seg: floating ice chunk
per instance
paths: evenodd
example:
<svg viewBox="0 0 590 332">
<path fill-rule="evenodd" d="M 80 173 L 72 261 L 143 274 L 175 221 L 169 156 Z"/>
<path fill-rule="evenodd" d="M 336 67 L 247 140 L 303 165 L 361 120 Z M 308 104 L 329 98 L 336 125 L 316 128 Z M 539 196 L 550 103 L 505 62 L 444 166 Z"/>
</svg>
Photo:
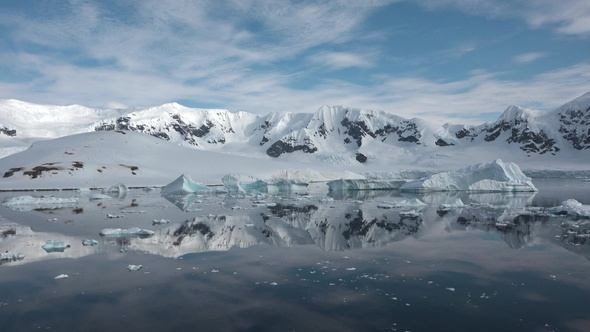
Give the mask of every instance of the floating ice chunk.
<svg viewBox="0 0 590 332">
<path fill-rule="evenodd" d="M 96 201 L 112 199 L 112 197 L 105 194 L 93 194 L 89 196 L 89 200 L 92 201 Z"/>
<path fill-rule="evenodd" d="M 24 255 L 23 255 L 20 253 L 18 253 L 10 251 L 7 251 L 3 253 L 0 253 L 0 262 L 9 262 L 16 261 L 24 259 Z"/>
<path fill-rule="evenodd" d="M 31 196 L 19 196 L 8 199 L 3 205 L 13 210 L 18 211 L 29 211 L 37 209 L 55 209 L 69 207 L 73 207 L 77 206 L 78 202 L 78 198 L 75 197 L 65 198 L 50 196 L 33 197 Z"/>
<path fill-rule="evenodd" d="M 455 208 L 460 208 L 465 207 L 465 205 L 460 198 L 456 198 L 450 203 L 446 204 L 442 204 L 439 206 L 439 210 L 447 211 Z"/>
<path fill-rule="evenodd" d="M 101 236 L 110 237 L 135 236 L 142 238 L 152 236 L 155 234 L 153 231 L 145 229 L 141 229 L 137 227 L 133 227 L 128 229 L 114 228 L 109 228 L 103 229 L 100 233 Z"/>
<path fill-rule="evenodd" d="M 446 289 L 452 292 L 455 292 L 457 290 L 455 288 L 451 287 L 447 287 Z"/>
<path fill-rule="evenodd" d="M 209 192 L 212 190 L 204 184 L 193 181 L 189 175 L 183 174 L 172 182 L 161 188 L 161 193 L 164 194 L 180 195 L 193 193 L 200 192 Z"/>
<path fill-rule="evenodd" d="M 590 218 L 590 205 L 584 205 L 578 201 L 574 199 L 569 199 L 565 201 L 559 206 L 550 208 L 547 211 L 554 214 L 564 214 L 576 216 L 586 218 Z"/>
<path fill-rule="evenodd" d="M 98 244 L 98 241 L 93 239 L 86 239 L 82 240 L 82 245 L 85 246 L 93 246 Z"/>
<path fill-rule="evenodd" d="M 142 267 L 142 265 L 135 265 L 131 264 L 127 266 L 127 269 L 130 271 L 137 271 L 141 269 Z"/>
<path fill-rule="evenodd" d="M 119 183 L 108 188 L 105 192 L 119 199 L 122 199 L 126 197 L 128 191 L 128 187 L 124 184 L 123 183 Z"/>
<path fill-rule="evenodd" d="M 42 247 L 47 253 L 56 252 L 63 252 L 68 248 L 71 246 L 62 241 L 54 241 L 48 240 Z"/>
<path fill-rule="evenodd" d="M 166 219 L 153 219 L 152 221 L 152 225 L 159 225 L 166 224 L 170 223 L 170 220 Z"/>
<path fill-rule="evenodd" d="M 389 209 L 396 208 L 409 207 L 422 208 L 427 206 L 427 204 L 416 198 L 411 198 L 413 199 L 406 199 L 398 201 L 388 202 L 379 203 L 377 206 L 378 208 Z"/>
<path fill-rule="evenodd" d="M 330 192 L 354 191 L 365 190 L 392 190 L 399 189 L 407 181 L 396 179 L 339 179 L 333 180 L 327 183 Z"/>
<path fill-rule="evenodd" d="M 407 183 L 400 188 L 401 191 L 411 192 L 428 191 L 466 191 L 489 192 L 533 192 L 538 191 L 529 177 L 525 176 L 517 165 L 513 163 L 504 163 L 499 159 L 493 162 L 473 165 L 456 171 L 439 173 L 414 181 Z"/>
<path fill-rule="evenodd" d="M 61 274 L 57 276 L 54 279 L 56 280 L 69 278 L 69 275 L 65 274 Z"/>
<path fill-rule="evenodd" d="M 115 219 L 122 218 L 125 216 L 121 215 L 116 215 L 107 213 L 106 218 L 109 219 Z"/>
<path fill-rule="evenodd" d="M 222 177 L 222 182 L 225 188 L 231 193 L 239 193 L 262 192 L 268 192 L 267 182 L 261 180 L 255 177 L 239 174 L 229 174 Z"/>
</svg>

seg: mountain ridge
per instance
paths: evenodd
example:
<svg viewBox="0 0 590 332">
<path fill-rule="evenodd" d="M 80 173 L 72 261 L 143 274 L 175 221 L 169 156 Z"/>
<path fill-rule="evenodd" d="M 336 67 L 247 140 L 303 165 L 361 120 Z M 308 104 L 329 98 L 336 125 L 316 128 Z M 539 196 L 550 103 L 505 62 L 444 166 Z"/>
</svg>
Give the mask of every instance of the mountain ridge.
<svg viewBox="0 0 590 332">
<path fill-rule="evenodd" d="M 264 115 L 245 112 L 233 112 L 222 109 L 210 109 L 190 108 L 177 103 L 169 103 L 153 107 L 120 110 L 108 109 L 94 109 L 76 105 L 64 106 L 40 105 L 14 100 L 0 100 L 0 144 L 5 156 L 16 151 L 14 147 L 20 144 L 21 150 L 35 140 L 61 137 L 74 134 L 103 130 L 125 130 L 136 131 L 193 148 L 262 157 L 281 158 L 292 155 L 312 155 L 323 160 L 338 159 L 362 163 L 370 162 L 385 152 L 424 154 L 448 153 L 459 148 L 475 147 L 515 149 L 524 156 L 549 155 L 558 156 L 567 151 L 579 152 L 590 149 L 590 91 L 552 111 L 542 112 L 511 105 L 493 122 L 488 122 L 478 125 L 446 124 L 438 125 L 419 118 L 408 119 L 382 111 L 324 105 L 312 113 L 287 113 L 275 112 Z"/>
</svg>

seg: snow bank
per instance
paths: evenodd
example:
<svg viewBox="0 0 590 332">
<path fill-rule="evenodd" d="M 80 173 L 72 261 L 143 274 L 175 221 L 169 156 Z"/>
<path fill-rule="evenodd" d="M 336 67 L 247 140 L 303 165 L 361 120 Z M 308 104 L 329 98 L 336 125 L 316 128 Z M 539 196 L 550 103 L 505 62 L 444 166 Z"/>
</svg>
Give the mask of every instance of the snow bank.
<svg viewBox="0 0 590 332">
<path fill-rule="evenodd" d="M 8 199 L 3 205 L 13 210 L 18 211 L 29 211 L 37 209 L 56 209 L 61 208 L 72 207 L 76 207 L 78 203 L 78 198 L 74 197 L 68 198 L 62 198 L 50 196 L 35 197 L 29 196 L 19 196 Z"/>
<path fill-rule="evenodd" d="M 559 206 L 550 208 L 549 207 L 548 212 L 556 214 L 565 214 L 585 218 L 590 218 L 590 205 L 584 205 L 576 200 L 574 199 L 569 199 L 565 201 Z"/>
<path fill-rule="evenodd" d="M 456 171 L 438 173 L 403 185 L 399 190 L 409 192 L 436 191 L 461 191 L 484 192 L 533 192 L 538 191 L 529 177 L 525 176 L 518 166 L 513 163 L 505 163 L 499 159 L 491 163 L 485 163 L 473 165 Z"/>
<path fill-rule="evenodd" d="M 161 193 L 164 194 L 180 195 L 193 193 L 198 192 L 209 192 L 212 190 L 205 185 L 201 183 L 193 181 L 189 175 L 183 174 L 172 182 L 161 188 Z"/>
</svg>

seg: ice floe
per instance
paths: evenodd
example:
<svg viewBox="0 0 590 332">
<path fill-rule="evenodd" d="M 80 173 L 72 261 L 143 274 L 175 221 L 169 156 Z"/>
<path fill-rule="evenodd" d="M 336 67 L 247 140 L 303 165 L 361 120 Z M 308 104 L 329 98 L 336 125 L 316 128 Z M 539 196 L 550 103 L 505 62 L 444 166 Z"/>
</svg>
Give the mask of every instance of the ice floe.
<svg viewBox="0 0 590 332">
<path fill-rule="evenodd" d="M 149 237 L 154 235 L 153 231 L 136 227 L 133 227 L 128 229 L 114 228 L 107 228 L 103 229 L 100 233 L 101 236 L 110 237 L 134 236 L 137 237 Z"/>
<path fill-rule="evenodd" d="M 63 241 L 56 241 L 48 240 L 42 247 L 47 253 L 56 252 L 63 252 L 68 248 L 71 246 L 67 244 Z"/>
<path fill-rule="evenodd" d="M 9 251 L 7 251 L 3 253 L 0 253 L 0 263 L 5 262 L 9 262 L 16 261 L 24 259 L 25 256 L 23 254 L 15 252 Z"/>
<path fill-rule="evenodd" d="M 73 207 L 77 206 L 78 202 L 78 197 L 68 197 L 64 198 L 60 197 L 48 196 L 35 197 L 26 195 L 28 196 L 20 196 L 11 198 L 4 202 L 3 205 L 13 210 L 18 211 L 29 211 L 39 209 L 56 209 L 60 208 Z"/>
<path fill-rule="evenodd" d="M 516 164 L 508 162 L 506 163 L 499 159 L 493 162 L 477 164 L 455 171 L 438 173 L 418 180 L 407 183 L 400 187 L 400 191 L 411 192 L 438 191 L 460 191 L 483 192 L 534 192 L 538 191 L 532 182 L 530 178 L 525 175 Z"/>
<path fill-rule="evenodd" d="M 576 200 L 574 199 L 569 199 L 565 201 L 559 206 L 550 208 L 549 207 L 548 212 L 555 214 L 560 214 L 571 215 L 584 218 L 590 218 L 590 205 L 584 205 Z"/>
</svg>

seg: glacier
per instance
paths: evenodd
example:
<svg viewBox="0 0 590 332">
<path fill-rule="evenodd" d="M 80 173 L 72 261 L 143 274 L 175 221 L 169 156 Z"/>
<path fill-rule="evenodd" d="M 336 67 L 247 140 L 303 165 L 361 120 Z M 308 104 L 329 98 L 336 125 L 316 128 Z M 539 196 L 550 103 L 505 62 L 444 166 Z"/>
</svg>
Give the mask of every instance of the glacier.
<svg viewBox="0 0 590 332">
<path fill-rule="evenodd" d="M 400 191 L 405 192 L 449 191 L 491 192 L 534 192 L 539 191 L 532 182 L 531 178 L 527 177 L 520 169 L 518 165 L 510 162 L 504 163 L 502 160 L 498 159 L 493 162 L 477 164 L 460 169 L 458 171 L 442 172 L 417 180 L 409 182 L 401 186 Z"/>
</svg>

